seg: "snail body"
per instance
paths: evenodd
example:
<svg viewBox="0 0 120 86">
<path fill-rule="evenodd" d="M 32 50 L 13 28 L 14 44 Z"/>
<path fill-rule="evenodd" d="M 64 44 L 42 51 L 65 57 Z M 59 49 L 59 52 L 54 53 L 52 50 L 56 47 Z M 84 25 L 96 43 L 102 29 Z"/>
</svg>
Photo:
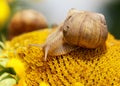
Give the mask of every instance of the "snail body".
<svg viewBox="0 0 120 86">
<path fill-rule="evenodd" d="M 37 44 L 30 44 L 30 46 L 36 46 L 42 48 L 44 52 L 45 56 L 44 61 L 46 61 L 48 55 L 53 56 L 57 56 L 65 54 L 67 54 L 67 53 L 79 48 L 78 46 L 71 45 L 65 42 L 63 38 L 63 31 L 62 33 L 63 29 L 61 28 L 61 24 L 57 29 L 57 30 L 53 32 L 53 33 L 48 36 L 48 38 L 47 38 L 45 43 L 41 45 Z"/>
<path fill-rule="evenodd" d="M 47 55 L 54 56 L 62 55 L 65 54 L 69 53 L 74 50 L 78 49 L 79 47 L 90 48 L 96 48 L 101 46 L 104 45 L 107 38 L 108 32 L 106 22 L 104 16 L 102 14 L 96 13 L 85 11 L 78 11 L 74 9 L 71 9 L 68 14 L 67 18 L 66 19 L 63 23 L 63 24 L 58 27 L 56 31 L 49 35 L 45 43 L 46 44 L 43 44 L 42 48 L 45 54 L 45 56 L 44 60 L 46 61 L 47 57 Z M 37 46 L 36 44 L 35 46 Z"/>
</svg>

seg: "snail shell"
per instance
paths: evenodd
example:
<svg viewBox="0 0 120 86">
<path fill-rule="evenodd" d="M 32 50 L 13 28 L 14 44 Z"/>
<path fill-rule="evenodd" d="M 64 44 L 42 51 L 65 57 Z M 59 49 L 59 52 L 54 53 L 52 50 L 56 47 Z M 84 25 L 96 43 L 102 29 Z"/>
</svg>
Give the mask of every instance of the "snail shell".
<svg viewBox="0 0 120 86">
<path fill-rule="evenodd" d="M 63 33 L 65 41 L 68 43 L 82 47 L 91 48 L 96 48 L 104 44 L 107 38 L 108 32 L 106 22 L 104 16 L 102 14 L 96 13 L 85 11 L 74 11 L 72 14 L 71 12 L 69 13 L 73 15 L 69 15 L 67 19 L 65 21 L 63 25 Z"/>
<path fill-rule="evenodd" d="M 78 47 L 92 48 L 96 48 L 100 46 L 104 45 L 107 38 L 108 32 L 106 22 L 104 16 L 102 14 L 96 13 L 85 11 L 78 11 L 74 9 L 71 9 L 68 14 L 68 15 L 66 19 L 63 23 L 64 24 L 60 25 L 56 31 L 49 35 L 45 43 L 44 45 L 43 43 L 42 49 L 44 50 L 45 56 L 44 60 L 46 61 L 47 57 L 47 55 L 54 56 L 56 56 L 66 54 L 74 50 L 80 48 Z M 37 44 L 33 46 L 38 46 Z"/>
</svg>

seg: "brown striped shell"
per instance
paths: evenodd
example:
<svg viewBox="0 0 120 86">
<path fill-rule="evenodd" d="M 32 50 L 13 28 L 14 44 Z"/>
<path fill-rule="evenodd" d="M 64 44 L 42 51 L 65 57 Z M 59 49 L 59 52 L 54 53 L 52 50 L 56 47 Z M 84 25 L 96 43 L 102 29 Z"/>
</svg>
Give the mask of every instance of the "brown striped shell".
<svg viewBox="0 0 120 86">
<path fill-rule="evenodd" d="M 74 50 L 80 48 L 78 47 L 92 48 L 96 48 L 102 45 L 104 45 L 107 38 L 108 32 L 107 27 L 104 16 L 102 14 L 90 12 L 84 11 L 78 11 L 74 9 L 71 9 L 69 12 L 67 17 L 65 21 L 64 21 L 62 25 L 60 25 L 56 31 L 49 35 L 45 43 L 44 45 L 43 43 L 42 49 L 44 50 L 45 56 L 44 60 L 46 61 L 47 55 L 54 56 L 56 56 L 66 54 Z M 36 43 L 35 46 L 38 46 Z"/>
<path fill-rule="evenodd" d="M 73 11 L 75 12 L 71 13 L 73 15 L 69 15 L 67 19 L 65 21 L 63 25 L 63 33 L 65 41 L 71 44 L 76 45 L 82 47 L 91 48 L 95 48 L 100 46 L 104 44 L 107 38 L 108 32 L 106 22 L 104 16 L 101 14 L 92 12 L 84 11 Z"/>
</svg>

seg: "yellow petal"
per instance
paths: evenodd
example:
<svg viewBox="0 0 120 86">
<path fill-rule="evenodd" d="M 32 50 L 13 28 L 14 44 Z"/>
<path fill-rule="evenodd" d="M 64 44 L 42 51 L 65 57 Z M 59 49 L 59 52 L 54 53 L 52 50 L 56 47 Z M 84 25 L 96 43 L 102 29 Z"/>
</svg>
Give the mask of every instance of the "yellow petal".
<svg viewBox="0 0 120 86">
<path fill-rule="evenodd" d="M 25 79 L 23 78 L 21 78 L 16 86 L 27 86 L 26 82 L 25 84 Z"/>
<path fill-rule="evenodd" d="M 11 67 L 14 68 L 15 71 L 20 78 L 24 76 L 25 72 L 25 68 L 24 65 L 20 59 L 16 58 L 12 58 L 8 61 L 7 66 L 7 67 Z"/>
</svg>

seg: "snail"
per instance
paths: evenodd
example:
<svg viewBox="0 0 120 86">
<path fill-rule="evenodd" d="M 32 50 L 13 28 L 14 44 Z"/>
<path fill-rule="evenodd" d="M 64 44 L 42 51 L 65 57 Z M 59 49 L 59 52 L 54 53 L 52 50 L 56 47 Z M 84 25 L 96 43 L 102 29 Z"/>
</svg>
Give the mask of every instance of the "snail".
<svg viewBox="0 0 120 86">
<path fill-rule="evenodd" d="M 41 13 L 35 10 L 31 9 L 23 9 L 25 10 L 21 10 L 15 13 L 11 20 L 9 24 L 8 31 L 8 35 L 9 39 L 12 39 L 14 37 L 24 33 L 30 32 L 35 30 L 47 28 L 48 26 L 47 21 L 44 15 Z"/>
<path fill-rule="evenodd" d="M 93 49 L 94 48 L 100 47 L 100 46 L 104 45 L 108 35 L 108 32 L 106 23 L 104 15 L 103 15 L 99 13 L 92 12 L 86 11 L 79 11 L 75 9 L 71 9 L 68 13 L 68 15 L 64 22 L 58 27 L 56 31 L 49 35 L 45 43 L 41 46 L 37 44 L 32 44 L 32 46 L 40 46 L 44 50 L 45 56 L 44 60 L 46 61 L 47 57 L 47 55 L 54 56 L 62 55 L 65 54 L 69 53 L 74 50 L 78 49 L 80 47 Z"/>
</svg>

